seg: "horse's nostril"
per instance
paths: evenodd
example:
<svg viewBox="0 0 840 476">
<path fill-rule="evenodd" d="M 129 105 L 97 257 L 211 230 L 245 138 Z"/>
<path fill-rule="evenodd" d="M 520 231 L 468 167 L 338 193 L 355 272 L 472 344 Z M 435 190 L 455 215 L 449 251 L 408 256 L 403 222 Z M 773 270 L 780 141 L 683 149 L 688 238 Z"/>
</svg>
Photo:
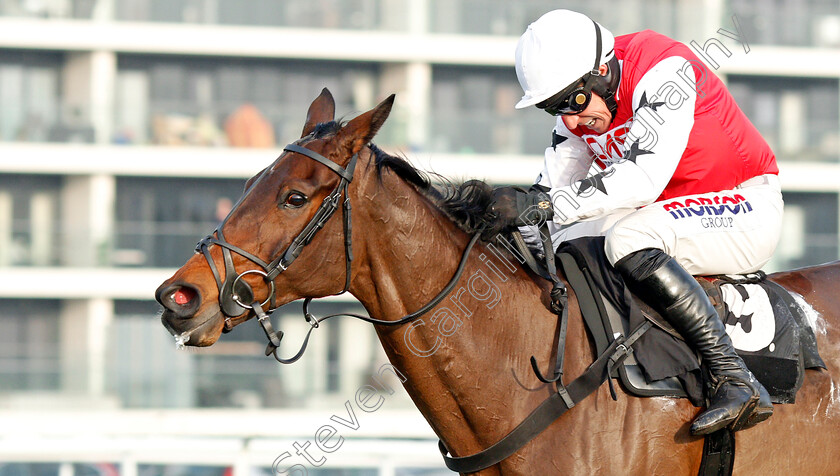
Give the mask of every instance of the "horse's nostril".
<svg viewBox="0 0 840 476">
<path fill-rule="evenodd" d="M 194 299 L 196 295 L 195 291 L 189 288 L 179 287 L 171 296 L 172 301 L 176 304 L 180 306 L 186 305 Z"/>
<path fill-rule="evenodd" d="M 177 283 L 166 286 L 161 286 L 156 293 L 156 300 L 166 308 L 174 313 L 177 317 L 187 318 L 193 315 L 197 310 L 201 303 L 201 297 L 198 289 L 190 285 L 182 283 Z"/>
</svg>

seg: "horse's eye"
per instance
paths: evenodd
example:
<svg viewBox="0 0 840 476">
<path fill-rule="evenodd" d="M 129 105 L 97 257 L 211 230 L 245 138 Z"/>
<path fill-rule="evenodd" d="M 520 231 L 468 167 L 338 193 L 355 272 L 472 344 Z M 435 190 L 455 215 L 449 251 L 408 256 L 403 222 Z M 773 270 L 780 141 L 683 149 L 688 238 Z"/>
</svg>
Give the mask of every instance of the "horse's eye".
<svg viewBox="0 0 840 476">
<path fill-rule="evenodd" d="M 285 206 L 292 208 L 297 208 L 303 206 L 307 202 L 307 198 L 299 192 L 292 192 L 287 195 L 285 202 Z"/>
</svg>

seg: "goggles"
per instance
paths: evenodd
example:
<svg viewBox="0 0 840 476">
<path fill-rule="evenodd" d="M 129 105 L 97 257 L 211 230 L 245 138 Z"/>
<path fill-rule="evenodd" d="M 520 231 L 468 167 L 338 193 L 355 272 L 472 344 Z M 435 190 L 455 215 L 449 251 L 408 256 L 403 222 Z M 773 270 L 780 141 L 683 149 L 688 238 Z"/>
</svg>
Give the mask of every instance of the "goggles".
<svg viewBox="0 0 840 476">
<path fill-rule="evenodd" d="M 536 107 L 543 110 L 552 116 L 565 115 L 573 115 L 578 114 L 585 110 L 590 103 L 592 94 L 591 89 L 592 85 L 588 77 L 586 81 L 582 80 L 570 87 L 566 88 L 553 96 L 537 104 Z"/>
</svg>

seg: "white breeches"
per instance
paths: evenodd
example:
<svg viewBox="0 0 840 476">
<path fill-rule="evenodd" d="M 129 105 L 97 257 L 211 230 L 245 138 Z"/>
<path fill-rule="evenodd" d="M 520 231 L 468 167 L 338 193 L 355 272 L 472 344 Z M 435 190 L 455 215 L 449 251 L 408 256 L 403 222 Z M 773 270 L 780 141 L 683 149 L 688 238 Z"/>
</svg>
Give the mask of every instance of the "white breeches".
<svg viewBox="0 0 840 476">
<path fill-rule="evenodd" d="M 692 275 L 704 275 L 749 273 L 758 270 L 769 261 L 778 243 L 781 233 L 783 201 L 777 175 L 768 174 L 750 179 L 732 190 L 680 197 L 653 203 L 637 210 L 619 210 L 594 220 L 576 223 L 552 233 L 553 242 L 558 245 L 561 241 L 583 236 L 606 235 L 605 252 L 611 264 L 636 251 L 647 248 L 657 248 L 672 256 Z"/>
</svg>

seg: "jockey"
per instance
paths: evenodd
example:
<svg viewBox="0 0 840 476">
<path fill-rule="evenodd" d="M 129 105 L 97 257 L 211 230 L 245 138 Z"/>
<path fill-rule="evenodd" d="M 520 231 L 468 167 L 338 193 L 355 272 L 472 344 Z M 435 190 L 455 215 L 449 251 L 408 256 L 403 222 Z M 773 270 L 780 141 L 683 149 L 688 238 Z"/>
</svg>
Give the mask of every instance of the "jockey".
<svg viewBox="0 0 840 476">
<path fill-rule="evenodd" d="M 516 73 L 525 94 L 515 108 L 534 106 L 557 118 L 550 147 L 545 150 L 545 167 L 528 193 L 512 187 L 497 188 L 495 209 L 503 221 L 519 226 L 533 224 L 535 205 L 550 200 L 548 228 L 555 244 L 577 237 L 604 235 L 606 257 L 640 298 L 663 315 L 708 364 L 714 388 L 709 407 L 694 420 L 690 431 L 696 435 L 711 433 L 725 427 L 737 430 L 755 425 L 773 415 L 769 395 L 738 356 L 711 302 L 692 276 L 754 272 L 769 261 L 780 237 L 783 203 L 774 154 L 719 80 L 686 45 L 649 30 L 617 37 L 585 15 L 567 10 L 554 10 L 532 23 L 520 38 L 516 52 Z M 522 228 L 534 240 L 534 228 Z"/>
</svg>

